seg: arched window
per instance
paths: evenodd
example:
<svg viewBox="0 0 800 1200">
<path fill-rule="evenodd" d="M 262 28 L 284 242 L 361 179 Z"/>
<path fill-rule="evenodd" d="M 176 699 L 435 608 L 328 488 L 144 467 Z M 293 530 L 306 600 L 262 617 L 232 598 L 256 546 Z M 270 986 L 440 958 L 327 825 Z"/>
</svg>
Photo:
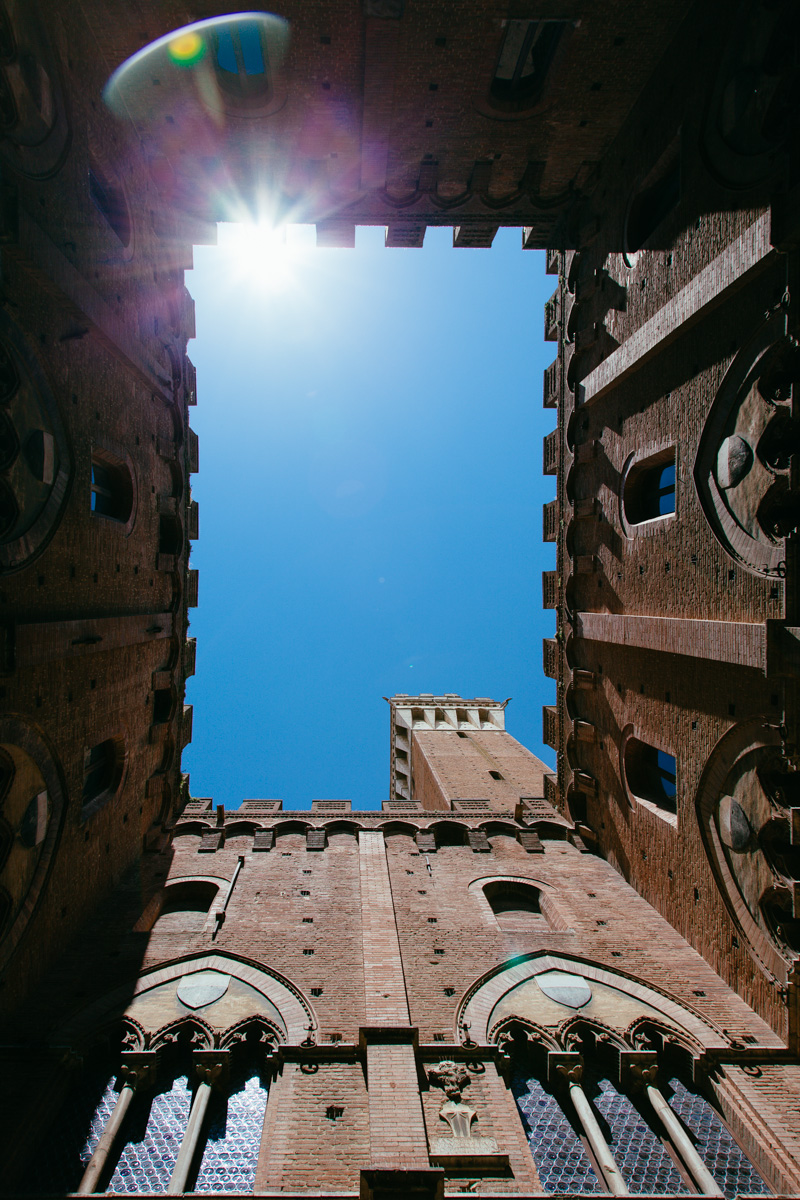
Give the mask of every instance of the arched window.
<svg viewBox="0 0 800 1200">
<path fill-rule="evenodd" d="M 128 522 L 131 516 L 133 505 L 133 486 L 130 471 L 125 463 L 96 448 L 92 453 L 90 503 L 92 513 L 98 516 L 103 516 L 124 524 Z"/>
<path fill-rule="evenodd" d="M 623 499 L 625 518 L 629 524 L 636 525 L 676 513 L 676 474 L 675 451 L 672 447 L 669 451 L 633 464 L 625 477 Z"/>
<path fill-rule="evenodd" d="M 96 207 L 102 215 L 124 248 L 129 248 L 132 237 L 132 226 L 130 213 L 124 191 L 120 183 L 104 170 L 97 162 L 93 162 L 88 171 L 88 183 L 90 195 Z"/>
<path fill-rule="evenodd" d="M 624 757 L 626 779 L 629 790 L 636 798 L 646 801 L 671 814 L 677 813 L 676 788 L 676 761 L 673 756 L 632 736 L 626 743 Z"/>
<path fill-rule="evenodd" d="M 538 929 L 548 924 L 542 912 L 540 892 L 536 886 L 512 881 L 501 881 L 488 882 L 484 888 L 484 893 L 490 905 L 495 918 L 502 929 L 512 932 L 523 932 L 530 929 Z"/>
<path fill-rule="evenodd" d="M 161 1049 L 155 1074 L 138 1088 L 112 1146 L 97 1190 L 116 1194 L 166 1193 L 187 1128 L 198 1077 L 189 1041 L 197 1026 L 178 1028 L 178 1041 Z M 211 1095 L 196 1154 L 186 1185 L 191 1192 L 247 1193 L 253 1190 L 269 1085 L 260 1068 L 265 1056 L 258 1042 L 259 1029 L 254 1029 L 232 1053 L 229 1074 Z M 30 1175 L 31 1191 L 63 1194 L 76 1190 L 117 1102 L 121 1078 L 106 1060 L 96 1058 L 86 1065 L 49 1137 L 47 1155 L 39 1155 Z"/>
<path fill-rule="evenodd" d="M 510 1045 L 513 1064 L 511 1086 L 542 1185 L 548 1193 L 604 1194 L 602 1165 L 595 1158 L 578 1100 L 587 1105 L 629 1191 L 634 1194 L 671 1195 L 704 1192 L 702 1169 L 709 1171 L 725 1196 L 770 1194 L 768 1188 L 733 1138 L 713 1105 L 676 1075 L 660 1087 L 661 1096 L 687 1130 L 696 1154 L 687 1156 L 684 1142 L 673 1142 L 669 1128 L 661 1122 L 651 1090 L 622 1087 L 611 1055 L 602 1053 L 590 1035 L 584 1062 L 573 1053 L 568 1056 L 582 1065 L 569 1079 L 556 1068 L 548 1077 L 547 1059 L 542 1051 L 530 1051 L 523 1030 L 517 1030 Z"/>
<path fill-rule="evenodd" d="M 153 927 L 153 932 L 164 933 L 174 933 L 199 932 L 204 926 L 210 910 L 218 894 L 219 885 L 210 881 L 198 880 L 189 880 L 170 885 L 166 888 L 162 904 Z"/>
<path fill-rule="evenodd" d="M 511 19 L 506 22 L 506 28 L 490 92 L 492 99 L 508 110 L 525 109 L 534 106 L 543 93 L 547 75 L 566 22 Z"/>
<path fill-rule="evenodd" d="M 121 781 L 124 762 L 124 743 L 119 738 L 110 738 L 91 747 L 86 748 L 84 754 L 84 771 L 82 791 L 82 815 L 85 816 L 99 807 L 117 790 Z"/>
<path fill-rule="evenodd" d="M 267 44 L 263 25 L 255 21 L 239 21 L 222 27 L 214 34 L 217 77 L 224 91 L 237 100 L 245 102 L 257 100 L 261 104 L 268 103 L 272 97 Z"/>
</svg>

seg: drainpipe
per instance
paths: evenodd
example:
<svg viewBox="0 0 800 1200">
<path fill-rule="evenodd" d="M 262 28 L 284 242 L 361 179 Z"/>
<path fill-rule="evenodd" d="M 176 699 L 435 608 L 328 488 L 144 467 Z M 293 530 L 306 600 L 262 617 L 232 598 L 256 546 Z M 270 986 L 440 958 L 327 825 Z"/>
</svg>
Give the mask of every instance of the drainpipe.
<svg viewBox="0 0 800 1200">
<path fill-rule="evenodd" d="M 215 922 L 215 926 L 212 932 L 212 941 L 215 939 L 225 920 L 226 910 L 234 889 L 238 877 L 244 865 L 245 859 L 244 855 L 239 855 L 238 862 L 226 893 L 222 906 L 215 914 L 214 918 Z"/>
</svg>

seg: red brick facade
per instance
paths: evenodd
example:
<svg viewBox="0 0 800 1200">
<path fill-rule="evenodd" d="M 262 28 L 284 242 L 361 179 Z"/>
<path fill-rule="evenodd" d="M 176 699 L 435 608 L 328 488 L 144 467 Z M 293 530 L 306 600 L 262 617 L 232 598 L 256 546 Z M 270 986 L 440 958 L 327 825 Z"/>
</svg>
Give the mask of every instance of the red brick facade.
<svg viewBox="0 0 800 1200">
<path fill-rule="evenodd" d="M 185 24 L 217 15 L 212 4 L 0 3 L 0 570 L 0 941 L 5 1191 L 131 1190 L 114 1172 L 130 1169 L 136 1190 L 376 1197 L 574 1193 L 594 1179 L 597 1191 L 671 1194 L 800 1190 L 797 706 L 797 196 L 797 19 L 791 4 L 637 3 L 530 6 L 381 0 L 289 3 L 278 22 L 235 20 L 150 50 L 134 86 L 102 89 L 128 57 Z M 452 225 L 455 246 L 489 246 L 499 225 L 521 227 L 523 248 L 546 248 L 556 290 L 545 311 L 545 337 L 558 344 L 542 392 L 557 419 L 542 464 L 558 485 L 542 526 L 558 557 L 542 588 L 557 625 L 543 658 L 558 695 L 542 719 L 559 764 L 553 775 L 505 730 L 505 704 L 453 695 L 392 697 L 390 792 L 381 812 L 352 813 L 346 800 L 288 814 L 278 801 L 249 801 L 230 813 L 191 796 L 179 762 L 193 725 L 183 694 L 196 657 L 188 619 L 199 593 L 188 550 L 200 527 L 189 481 L 200 460 L 188 413 L 196 398 L 193 305 L 182 280 L 196 244 L 214 239 L 214 221 L 261 207 L 278 218 L 316 223 L 319 245 L 353 245 L 356 224 L 385 225 L 387 246 L 422 246 L 427 225 Z M 205 1154 L 238 1136 L 227 1165 L 201 1180 Z M 152 1174 L 125 1165 L 156 1138 L 162 1158 Z M 635 1120 L 642 1168 L 630 1166 Z"/>
</svg>

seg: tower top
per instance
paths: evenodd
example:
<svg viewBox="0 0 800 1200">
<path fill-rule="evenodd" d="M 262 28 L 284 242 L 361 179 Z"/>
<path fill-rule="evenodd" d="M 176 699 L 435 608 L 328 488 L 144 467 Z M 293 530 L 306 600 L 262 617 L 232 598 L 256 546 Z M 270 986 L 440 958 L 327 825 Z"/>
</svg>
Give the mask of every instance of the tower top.
<svg viewBox="0 0 800 1200">
<path fill-rule="evenodd" d="M 412 730 L 429 731 L 435 730 L 501 732 L 505 730 L 505 709 L 510 699 L 500 702 L 484 697 L 467 699 L 453 693 L 437 695 L 423 693 L 418 695 L 396 694 L 388 699 L 391 709 L 391 796 L 396 799 L 411 800 L 410 739 Z"/>
</svg>

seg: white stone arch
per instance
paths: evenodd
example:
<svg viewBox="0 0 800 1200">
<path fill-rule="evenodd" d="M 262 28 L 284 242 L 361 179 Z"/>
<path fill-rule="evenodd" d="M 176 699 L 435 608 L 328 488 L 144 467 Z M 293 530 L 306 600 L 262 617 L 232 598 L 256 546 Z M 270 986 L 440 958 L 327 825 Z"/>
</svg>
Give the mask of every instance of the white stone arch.
<svg viewBox="0 0 800 1200">
<path fill-rule="evenodd" d="M 97 1029 L 107 1025 L 117 1017 L 121 1020 L 135 998 L 166 983 L 176 982 L 184 976 L 202 971 L 214 971 L 229 975 L 259 992 L 280 1014 L 283 1026 L 279 1031 L 280 1040 L 285 1044 L 298 1046 L 308 1034 L 309 1027 L 318 1028 L 316 1015 L 308 999 L 290 980 L 267 967 L 244 961 L 220 952 L 215 952 L 172 961 L 143 974 L 134 982 L 119 986 L 73 1015 L 58 1031 L 58 1043 L 68 1045 L 79 1045 Z"/>
<path fill-rule="evenodd" d="M 520 985 L 545 972 L 557 970 L 581 976 L 590 983 L 595 982 L 616 989 L 658 1013 L 705 1050 L 729 1050 L 729 1042 L 721 1030 L 663 992 L 641 982 L 593 963 L 556 954 L 538 953 L 507 963 L 475 982 L 463 998 L 456 1014 L 456 1031 L 468 1025 L 470 1037 L 481 1045 L 489 1044 L 493 1039 L 494 1013 L 503 998 Z"/>
</svg>

